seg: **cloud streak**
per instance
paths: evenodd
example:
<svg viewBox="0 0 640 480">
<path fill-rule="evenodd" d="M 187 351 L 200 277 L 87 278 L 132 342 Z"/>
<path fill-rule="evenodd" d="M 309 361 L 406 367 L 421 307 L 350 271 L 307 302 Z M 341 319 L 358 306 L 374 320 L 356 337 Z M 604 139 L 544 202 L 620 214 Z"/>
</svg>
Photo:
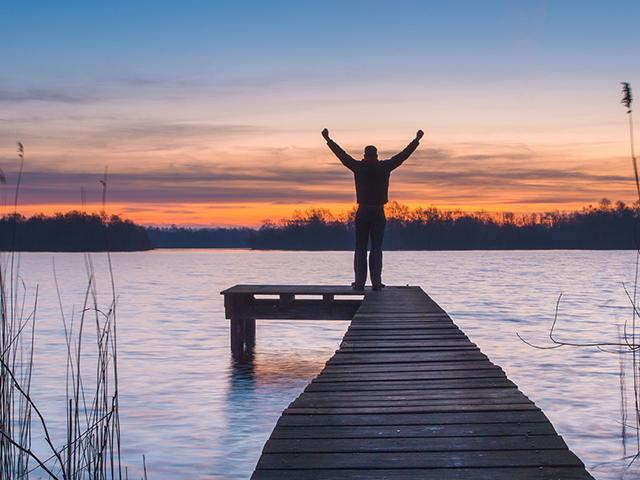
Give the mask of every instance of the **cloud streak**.
<svg viewBox="0 0 640 480">
<path fill-rule="evenodd" d="M 283 164 L 268 164 L 248 169 L 241 166 L 221 165 L 182 165 L 160 169 L 146 173 L 121 171 L 111 173 L 109 177 L 109 199 L 119 202 L 144 203 L 223 203 L 227 202 L 308 203 L 347 203 L 353 201 L 353 181 L 350 172 L 337 163 L 311 166 Z M 421 201 L 425 204 L 440 202 L 450 204 L 459 202 L 494 203 L 570 203 L 578 201 L 595 201 L 612 190 L 612 185 L 620 193 L 632 188 L 631 178 L 624 175 L 591 173 L 573 168 L 564 168 L 515 166 L 505 169 L 470 167 L 462 163 L 442 169 L 432 152 L 431 160 L 433 164 L 408 164 L 393 174 L 391 185 L 392 197 L 401 200 Z M 23 201 L 29 203 L 57 203 L 78 201 L 80 188 L 98 193 L 101 174 L 68 172 L 53 170 L 27 171 L 24 175 L 22 195 Z M 7 166 L 7 174 L 10 182 L 13 174 Z"/>
<path fill-rule="evenodd" d="M 46 88 L 28 88 L 20 90 L 0 90 L 0 102 L 9 103 L 34 102 L 48 102 L 68 104 L 82 104 L 93 103 L 96 99 L 90 96 L 71 94 L 65 91 Z"/>
<path fill-rule="evenodd" d="M 173 141 L 183 144 L 195 138 L 201 139 L 204 137 L 208 139 L 264 133 L 271 130 L 265 127 L 237 124 L 212 124 L 192 122 L 181 123 L 177 122 L 170 123 L 160 122 L 123 122 L 102 128 L 92 136 L 99 139 L 115 140 L 126 143 L 131 142 L 146 142 L 161 139 L 169 142 Z"/>
</svg>

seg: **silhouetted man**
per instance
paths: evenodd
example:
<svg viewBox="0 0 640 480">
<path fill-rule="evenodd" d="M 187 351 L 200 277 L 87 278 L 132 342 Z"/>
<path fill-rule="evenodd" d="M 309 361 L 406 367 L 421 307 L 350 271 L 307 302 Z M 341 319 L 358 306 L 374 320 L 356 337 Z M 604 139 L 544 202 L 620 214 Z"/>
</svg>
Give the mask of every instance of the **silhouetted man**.
<svg viewBox="0 0 640 480">
<path fill-rule="evenodd" d="M 364 290 L 367 274 L 367 247 L 371 237 L 371 249 L 369 257 L 369 266 L 372 285 L 374 290 L 379 290 L 384 286 L 381 279 L 382 267 L 382 245 L 386 220 L 383 206 L 388 202 L 388 190 L 390 173 L 404 162 L 417 148 L 420 140 L 424 134 L 423 130 L 418 131 L 414 140 L 401 152 L 387 160 L 379 161 L 376 147 L 372 145 L 365 147 L 363 159 L 359 161 L 354 159 L 329 137 L 329 133 L 326 128 L 321 132 L 329 147 L 342 163 L 354 173 L 356 192 L 358 207 L 356 214 L 356 241 L 354 259 L 355 280 L 353 284 L 354 290 Z"/>
</svg>

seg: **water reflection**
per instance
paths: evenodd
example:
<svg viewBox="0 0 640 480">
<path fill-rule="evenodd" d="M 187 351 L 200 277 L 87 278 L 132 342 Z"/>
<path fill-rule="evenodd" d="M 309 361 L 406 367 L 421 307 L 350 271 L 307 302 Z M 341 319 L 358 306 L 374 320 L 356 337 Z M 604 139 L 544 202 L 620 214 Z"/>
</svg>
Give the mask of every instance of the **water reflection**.
<svg viewBox="0 0 640 480">
<path fill-rule="evenodd" d="M 230 368 L 231 374 L 229 380 L 229 392 L 237 392 L 242 395 L 246 395 L 251 390 L 255 387 L 255 375 L 254 348 L 251 348 L 251 352 L 246 352 L 244 356 L 239 359 L 233 356 L 230 357 Z"/>
<path fill-rule="evenodd" d="M 305 386 L 322 368 L 337 346 L 342 335 L 342 328 L 346 328 L 346 322 L 333 322 L 328 326 L 320 322 L 306 322 L 305 329 L 316 333 L 327 328 L 332 332 L 333 348 L 320 350 L 315 346 L 304 345 L 288 346 L 290 342 L 298 336 L 300 327 L 295 321 L 259 321 L 257 347 L 250 348 L 241 359 L 228 354 L 228 374 L 226 395 L 223 401 L 225 424 L 221 426 L 222 433 L 219 441 L 226 454 L 218 469 L 227 468 L 224 478 L 246 478 L 253 469 L 259 457 L 264 443 L 269 436 L 282 410 L 301 393 Z M 230 468 L 231 461 L 240 463 Z"/>
</svg>

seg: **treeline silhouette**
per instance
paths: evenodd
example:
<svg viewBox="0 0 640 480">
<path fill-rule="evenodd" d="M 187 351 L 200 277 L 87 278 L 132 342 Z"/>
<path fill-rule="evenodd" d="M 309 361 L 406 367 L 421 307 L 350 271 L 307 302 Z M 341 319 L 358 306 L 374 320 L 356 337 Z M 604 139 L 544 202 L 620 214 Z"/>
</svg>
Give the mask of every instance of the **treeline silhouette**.
<svg viewBox="0 0 640 480">
<path fill-rule="evenodd" d="M 19 214 L 0 217 L 0 251 L 66 251 L 70 252 L 87 251 L 124 251 L 147 250 L 153 248 L 145 228 L 115 215 L 107 217 L 102 215 L 73 211 L 66 213 L 61 213 L 50 216 L 40 214 L 27 218 Z"/>
<path fill-rule="evenodd" d="M 459 250 L 484 249 L 638 249 L 638 221 L 640 217 L 640 210 L 637 204 L 631 207 L 618 200 L 615 204 L 604 198 L 597 207 L 589 206 L 579 211 L 535 213 L 518 215 L 508 212 L 496 215 L 483 212 L 444 211 L 436 208 L 420 208 L 412 209 L 397 203 L 390 203 L 387 208 L 387 229 L 385 235 L 384 248 L 390 250 Z M 342 217 L 337 217 L 327 210 L 313 209 L 276 223 L 268 222 L 249 236 L 249 247 L 256 249 L 316 250 L 352 250 L 354 245 L 353 228 L 355 210 Z"/>
<path fill-rule="evenodd" d="M 51 216 L 37 215 L 27 218 L 20 215 L 8 215 L 0 218 L 0 251 L 131 251 L 155 248 L 242 248 L 296 250 L 353 250 L 355 209 L 339 217 L 324 209 L 312 209 L 276 222 L 265 222 L 259 229 L 241 228 L 144 227 L 114 215 L 109 217 L 75 211 Z M 578 211 L 523 214 L 452 211 L 433 208 L 411 208 L 394 202 L 387 206 L 387 228 L 383 247 L 388 250 L 460 250 L 483 249 L 636 249 L 640 244 L 640 207 L 604 199 L 596 206 L 588 206 Z"/>
<path fill-rule="evenodd" d="M 159 248 L 247 248 L 249 245 L 249 239 L 250 235 L 254 230 L 247 228 L 189 228 L 173 226 L 169 227 L 148 227 L 147 232 L 154 247 Z"/>
</svg>

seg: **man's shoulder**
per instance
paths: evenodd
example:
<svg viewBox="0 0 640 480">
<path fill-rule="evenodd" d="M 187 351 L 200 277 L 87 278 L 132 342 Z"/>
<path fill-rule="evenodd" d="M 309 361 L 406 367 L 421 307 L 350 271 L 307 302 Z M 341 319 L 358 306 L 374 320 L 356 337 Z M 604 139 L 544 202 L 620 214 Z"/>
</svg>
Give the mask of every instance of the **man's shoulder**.
<svg viewBox="0 0 640 480">
<path fill-rule="evenodd" d="M 386 159 L 378 162 L 382 168 L 386 170 L 390 170 L 392 166 L 392 159 Z"/>
</svg>

